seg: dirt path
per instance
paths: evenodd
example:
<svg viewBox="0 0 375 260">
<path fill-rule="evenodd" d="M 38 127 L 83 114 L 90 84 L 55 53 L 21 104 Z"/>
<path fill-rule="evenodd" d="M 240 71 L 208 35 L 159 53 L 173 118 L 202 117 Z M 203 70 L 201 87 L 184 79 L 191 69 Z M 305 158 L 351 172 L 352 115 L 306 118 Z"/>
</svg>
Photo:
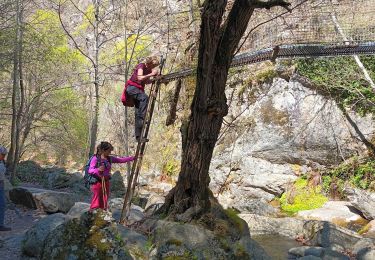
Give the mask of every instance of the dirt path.
<svg viewBox="0 0 375 260">
<path fill-rule="evenodd" d="M 6 210 L 5 221 L 6 225 L 12 228 L 12 230 L 7 232 L 0 232 L 0 257 L 2 260 L 29 259 L 36 259 L 22 256 L 21 249 L 21 245 L 25 232 L 39 220 L 46 215 L 36 210 L 31 210 L 21 206 L 17 206 L 13 204 L 7 204 L 8 209 Z"/>
</svg>

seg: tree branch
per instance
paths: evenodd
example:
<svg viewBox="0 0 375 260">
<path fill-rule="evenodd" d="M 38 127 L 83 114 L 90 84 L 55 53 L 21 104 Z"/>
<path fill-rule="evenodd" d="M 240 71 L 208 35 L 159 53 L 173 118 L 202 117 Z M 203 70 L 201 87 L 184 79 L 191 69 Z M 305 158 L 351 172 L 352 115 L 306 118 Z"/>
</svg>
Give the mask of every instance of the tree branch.
<svg viewBox="0 0 375 260">
<path fill-rule="evenodd" d="M 290 12 L 291 12 L 290 5 L 292 5 L 284 0 L 270 0 L 266 1 L 256 0 L 249 0 L 249 4 L 255 8 L 260 8 L 269 9 L 276 6 L 280 6 L 285 8 L 286 9 Z"/>
</svg>

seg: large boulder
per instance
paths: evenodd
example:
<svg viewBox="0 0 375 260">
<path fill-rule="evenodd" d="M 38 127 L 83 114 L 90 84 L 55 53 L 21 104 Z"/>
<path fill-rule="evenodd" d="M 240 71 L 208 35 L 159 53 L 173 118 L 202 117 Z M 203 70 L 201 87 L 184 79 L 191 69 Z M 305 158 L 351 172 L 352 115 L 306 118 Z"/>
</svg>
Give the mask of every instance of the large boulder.
<svg viewBox="0 0 375 260">
<path fill-rule="evenodd" d="M 241 96 L 241 98 L 233 100 L 226 119 L 230 126 L 226 128 L 216 146 L 210 168 L 211 188 L 215 194 L 232 196 L 236 199 L 240 198 L 244 200 L 260 198 L 270 201 L 276 196 L 280 196 L 285 190 L 286 186 L 300 175 L 315 169 L 321 169 L 328 165 L 335 165 L 342 161 L 342 156 L 346 158 L 354 154 L 362 153 L 367 150 L 357 137 L 358 135 L 347 122 L 340 109 L 335 102 L 321 95 L 315 90 L 306 86 L 296 77 L 292 77 L 290 81 L 275 77 L 271 83 L 249 88 L 245 86 L 235 86 L 235 88 L 227 88 L 228 96 L 234 97 Z M 370 117 L 362 118 L 355 114 L 349 114 L 365 136 L 370 136 L 374 133 L 375 125 Z M 250 75 L 243 75 L 246 79 Z M 340 150 L 336 145 L 340 143 Z"/>
<path fill-rule="evenodd" d="M 22 249 L 25 254 L 29 256 L 40 257 L 41 255 L 44 244 L 49 233 L 64 223 L 68 220 L 67 216 L 61 213 L 58 213 L 47 216 L 39 221 L 31 228 L 26 232 L 22 245 Z"/>
<path fill-rule="evenodd" d="M 109 207 L 114 219 L 118 221 L 120 220 L 124 202 L 124 198 L 114 198 L 109 200 Z M 139 206 L 132 204 L 131 206 L 129 215 L 127 219 L 127 224 L 130 225 L 136 222 L 140 221 L 145 217 L 144 210 L 144 209 Z"/>
<path fill-rule="evenodd" d="M 355 254 L 356 255 L 356 259 L 361 260 L 371 260 L 375 259 L 375 240 L 373 239 L 364 238 L 364 239 L 359 240 L 354 246 L 353 250 L 353 254 Z"/>
<path fill-rule="evenodd" d="M 83 178 L 81 174 L 77 172 L 78 173 L 69 173 L 59 170 L 61 171 L 54 171 L 47 174 L 46 175 L 46 186 L 51 189 L 58 189 L 72 187 L 77 183 L 82 183 L 83 185 Z"/>
<path fill-rule="evenodd" d="M 309 244 L 315 246 L 340 250 L 352 250 L 354 246 L 362 237 L 353 231 L 335 225 L 326 221 L 308 220 L 304 220 L 292 218 L 276 218 L 263 216 L 259 216 L 254 214 L 239 214 L 239 216 L 247 222 L 250 232 L 254 235 L 271 234 L 276 234 L 295 239 L 296 238 Z"/>
<path fill-rule="evenodd" d="M 355 210 L 353 206 L 350 202 L 344 201 L 329 201 L 324 204 L 322 208 L 317 209 L 300 211 L 297 213 L 297 217 L 305 219 L 311 219 L 315 220 L 328 221 L 340 225 L 345 226 L 351 223 L 356 223 L 365 221 L 359 214 L 358 210 Z"/>
<path fill-rule="evenodd" d="M 368 219 L 373 220 L 371 219 L 375 219 L 375 193 L 354 188 L 347 187 L 343 190 L 346 196 L 353 205 L 355 207 Z"/>
<path fill-rule="evenodd" d="M 165 221 L 156 221 L 153 225 L 154 242 L 157 248 L 156 258 L 159 259 L 171 258 L 196 259 L 270 259 L 261 247 L 254 241 L 250 239 L 250 236 L 242 236 L 238 241 L 232 241 L 226 237 L 221 237 L 213 232 L 198 225 L 188 224 L 183 224 L 175 222 Z"/>
<path fill-rule="evenodd" d="M 76 202 L 72 208 L 71 208 L 67 214 L 67 216 L 71 217 L 72 218 L 80 218 L 84 213 L 89 211 L 90 207 L 90 204 L 82 202 Z"/>
<path fill-rule="evenodd" d="M 332 250 L 328 248 L 319 247 L 303 246 L 302 247 L 292 248 L 289 250 L 289 254 L 296 257 L 303 257 L 301 258 L 296 258 L 299 259 L 316 259 L 337 260 L 351 260 L 348 256 L 336 251 Z"/>
<path fill-rule="evenodd" d="M 116 172 L 112 174 L 111 181 L 110 180 L 111 186 L 111 193 L 113 193 L 116 197 L 120 197 L 124 195 L 126 191 L 126 190 L 123 177 L 119 171 L 116 171 Z"/>
<path fill-rule="evenodd" d="M 61 212 L 65 213 L 68 212 L 75 202 L 80 201 L 80 197 L 75 194 L 64 192 L 60 192 L 49 190 L 25 187 L 14 188 L 14 189 L 10 191 L 10 198 L 14 203 L 23 205 L 29 208 L 40 209 L 47 213 L 52 213 Z"/>
<path fill-rule="evenodd" d="M 267 234 L 269 235 L 276 234 L 294 239 L 295 238 L 304 234 L 305 232 L 304 226 L 306 221 L 289 217 L 283 218 L 277 218 L 265 216 L 261 216 L 256 214 L 247 214 L 245 213 L 237 215 L 244 220 L 248 225 L 250 231 L 252 235 L 262 235 Z"/>
<path fill-rule="evenodd" d="M 119 232 L 117 231 L 116 224 L 112 222 L 112 219 L 108 213 L 100 210 L 95 213 L 85 213 L 79 218 L 73 218 L 68 220 L 50 232 L 45 240 L 40 259 L 44 260 L 55 259 L 133 259 L 128 252 Z"/>
</svg>

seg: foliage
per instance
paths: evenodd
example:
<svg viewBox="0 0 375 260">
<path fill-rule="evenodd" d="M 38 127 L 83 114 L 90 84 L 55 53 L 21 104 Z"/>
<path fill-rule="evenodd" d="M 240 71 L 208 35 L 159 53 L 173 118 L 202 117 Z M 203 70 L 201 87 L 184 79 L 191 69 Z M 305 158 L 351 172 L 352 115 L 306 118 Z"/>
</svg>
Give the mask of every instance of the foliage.
<svg viewBox="0 0 375 260">
<path fill-rule="evenodd" d="M 283 211 L 293 214 L 299 211 L 304 210 L 308 210 L 322 207 L 324 203 L 329 200 L 321 192 L 321 187 L 309 187 L 307 178 L 300 178 L 296 180 L 296 181 L 290 189 L 281 196 L 280 201 L 281 207 Z"/>
<path fill-rule="evenodd" d="M 375 190 L 375 159 L 369 158 L 361 159 L 357 157 L 353 157 L 353 158 L 335 168 L 325 172 L 322 177 L 323 183 L 323 189 L 328 193 L 332 193 L 332 185 L 335 185 L 341 192 L 346 183 L 348 183 L 358 188 L 367 190 Z"/>
<path fill-rule="evenodd" d="M 336 99 L 340 104 L 353 109 L 363 115 L 370 113 L 375 113 L 375 96 L 369 84 L 365 79 L 362 72 L 352 57 L 339 57 L 335 58 L 313 59 L 301 59 L 297 61 L 296 67 L 298 73 L 310 79 L 316 86 L 319 91 Z M 375 78 L 375 56 L 362 56 L 361 59 L 364 65 L 368 70 L 373 79 Z"/>
</svg>

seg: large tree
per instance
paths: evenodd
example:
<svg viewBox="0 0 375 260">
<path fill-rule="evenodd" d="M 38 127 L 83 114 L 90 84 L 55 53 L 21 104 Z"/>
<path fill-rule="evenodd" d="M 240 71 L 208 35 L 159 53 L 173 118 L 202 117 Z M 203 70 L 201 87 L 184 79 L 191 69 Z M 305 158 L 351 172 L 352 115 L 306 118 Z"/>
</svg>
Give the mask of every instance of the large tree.
<svg viewBox="0 0 375 260">
<path fill-rule="evenodd" d="M 202 11 L 199 48 L 196 88 L 191 108 L 191 115 L 188 123 L 187 138 L 184 148 L 180 174 L 176 186 L 169 192 L 162 210 L 166 213 L 181 220 L 188 221 L 194 218 L 198 218 L 210 209 L 210 195 L 209 184 L 210 180 L 208 172 L 213 152 L 220 130 L 223 121 L 223 117 L 227 115 L 228 109 L 225 89 L 229 67 L 239 42 L 247 27 L 248 23 L 256 8 L 269 8 L 277 6 L 288 8 L 289 4 L 283 0 L 270 0 L 266 1 L 256 0 L 235 0 L 225 20 L 228 1 L 224 0 L 206 0 Z"/>
</svg>

